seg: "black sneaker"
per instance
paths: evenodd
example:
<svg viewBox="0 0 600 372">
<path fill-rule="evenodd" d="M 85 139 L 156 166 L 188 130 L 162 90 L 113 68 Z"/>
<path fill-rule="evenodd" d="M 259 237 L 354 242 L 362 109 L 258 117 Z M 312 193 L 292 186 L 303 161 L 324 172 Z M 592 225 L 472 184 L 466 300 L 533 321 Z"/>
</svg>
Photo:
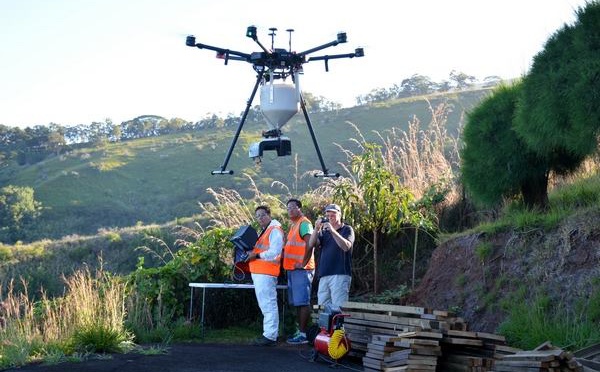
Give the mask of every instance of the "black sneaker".
<svg viewBox="0 0 600 372">
<path fill-rule="evenodd" d="M 265 337 L 266 336 L 261 335 L 261 336 L 257 338 L 253 341 L 253 345 L 258 346 L 275 346 L 277 343 L 277 341 L 272 340 Z"/>
</svg>

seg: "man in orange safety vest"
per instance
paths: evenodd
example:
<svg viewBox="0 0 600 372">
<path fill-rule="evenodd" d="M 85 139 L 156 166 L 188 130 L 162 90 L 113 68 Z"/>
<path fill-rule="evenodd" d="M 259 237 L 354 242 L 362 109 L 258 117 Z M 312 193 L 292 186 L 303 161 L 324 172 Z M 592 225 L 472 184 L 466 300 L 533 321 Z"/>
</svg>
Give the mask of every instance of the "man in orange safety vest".
<svg viewBox="0 0 600 372">
<path fill-rule="evenodd" d="M 292 344 L 303 344 L 308 343 L 306 332 L 308 322 L 310 315 L 310 297 L 312 280 L 314 275 L 314 258 L 312 254 L 307 258 L 307 262 L 303 262 L 308 248 L 308 242 L 313 230 L 312 224 L 309 219 L 304 216 L 301 209 L 302 205 L 301 201 L 297 199 L 289 199 L 287 202 L 287 210 L 291 223 L 283 253 L 283 266 L 287 273 L 288 289 L 288 302 L 297 308 L 298 320 L 298 330 L 296 334 L 287 339 L 287 343 Z"/>
<path fill-rule="evenodd" d="M 263 315 L 263 334 L 254 341 L 254 344 L 260 346 L 272 346 L 276 344 L 279 330 L 279 320 L 277 298 L 277 279 L 280 272 L 280 268 L 281 254 L 284 242 L 284 233 L 279 222 L 276 220 L 271 219 L 271 212 L 269 206 L 260 206 L 255 209 L 255 217 L 258 221 L 262 229 L 254 248 L 248 257 L 249 268 L 254 285 L 257 301 Z"/>
</svg>

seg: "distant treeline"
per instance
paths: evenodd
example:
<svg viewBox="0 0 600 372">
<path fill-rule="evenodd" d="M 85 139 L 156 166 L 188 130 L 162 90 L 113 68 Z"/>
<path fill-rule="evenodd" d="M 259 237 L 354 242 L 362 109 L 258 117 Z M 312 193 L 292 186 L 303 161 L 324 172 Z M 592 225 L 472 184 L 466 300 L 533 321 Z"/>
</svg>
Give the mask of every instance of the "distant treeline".
<svg viewBox="0 0 600 372">
<path fill-rule="evenodd" d="M 107 142 L 115 142 L 177 133 L 197 131 L 212 128 L 222 128 L 238 125 L 240 116 L 230 113 L 224 118 L 212 114 L 194 123 L 180 118 L 167 119 L 157 115 L 145 115 L 117 124 L 108 119 L 103 122 L 65 126 L 59 124 L 39 125 L 23 129 L 0 124 L 0 166 L 9 161 L 15 161 L 20 165 L 37 163 L 52 155 L 57 155 L 79 147 L 93 146 Z M 477 83 L 476 78 L 461 72 L 452 71 L 448 80 L 438 83 L 425 76 L 416 74 L 389 88 L 378 88 L 365 95 L 356 98 L 357 106 L 394 99 L 448 91 L 465 89 Z M 321 96 L 315 96 L 310 93 L 302 93 L 310 113 L 337 110 L 341 108 L 340 104 L 328 100 Z M 246 119 L 248 123 L 263 121 L 259 106 L 257 105 L 250 109 Z M 490 86 L 500 83 L 500 78 L 496 76 L 485 77 L 483 84 Z"/>
<path fill-rule="evenodd" d="M 420 96 L 440 92 L 438 93 L 447 92 L 453 90 L 463 90 L 475 85 L 480 84 L 484 87 L 491 87 L 500 83 L 502 79 L 498 76 L 491 76 L 485 77 L 481 83 L 474 76 L 454 70 L 450 72 L 448 80 L 444 80 L 440 82 L 432 81 L 429 77 L 418 74 L 415 74 L 409 78 L 404 79 L 400 84 L 395 84 L 391 87 L 385 88 L 378 88 L 373 90 L 367 94 L 357 97 L 356 101 L 357 105 L 361 105 L 378 102 L 415 96 Z"/>
</svg>

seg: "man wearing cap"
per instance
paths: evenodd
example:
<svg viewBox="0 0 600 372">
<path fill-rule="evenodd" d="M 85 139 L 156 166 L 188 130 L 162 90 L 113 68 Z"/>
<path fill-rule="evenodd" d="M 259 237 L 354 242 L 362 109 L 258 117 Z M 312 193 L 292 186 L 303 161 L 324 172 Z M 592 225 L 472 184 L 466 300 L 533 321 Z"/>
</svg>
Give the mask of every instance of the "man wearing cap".
<svg viewBox="0 0 600 372">
<path fill-rule="evenodd" d="M 307 263 L 312 254 L 313 248 L 321 248 L 318 264 L 319 285 L 317 296 L 319 305 L 328 306 L 333 310 L 338 310 L 348 300 L 351 281 L 352 249 L 355 237 L 353 228 L 341 221 L 341 208 L 336 204 L 328 204 L 325 209 L 326 218 L 318 219 L 315 224 L 315 228 L 309 240 L 309 249 L 306 254 L 303 263 Z"/>
</svg>

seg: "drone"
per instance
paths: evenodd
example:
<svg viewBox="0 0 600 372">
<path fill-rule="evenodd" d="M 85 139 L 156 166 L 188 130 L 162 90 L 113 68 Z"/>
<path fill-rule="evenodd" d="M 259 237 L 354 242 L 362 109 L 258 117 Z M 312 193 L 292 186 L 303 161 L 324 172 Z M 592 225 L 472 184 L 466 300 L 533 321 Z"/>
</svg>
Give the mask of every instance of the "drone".
<svg viewBox="0 0 600 372">
<path fill-rule="evenodd" d="M 282 135 L 281 129 L 301 108 L 303 112 L 321 167 L 322 171 L 314 174 L 315 177 L 339 177 L 339 173 L 329 172 L 323 160 L 299 85 L 299 75 L 303 73 L 303 64 L 313 61 L 324 61 L 326 73 L 329 71 L 329 60 L 344 58 L 364 57 L 364 48 L 356 48 L 354 53 L 314 56 L 308 55 L 336 45 L 347 42 L 346 32 L 338 32 L 336 40 L 298 53 L 292 51 L 291 42 L 293 29 L 286 30 L 289 34 L 289 49 L 274 48 L 274 44 L 277 28 L 269 28 L 271 40 L 271 50 L 267 49 L 257 38 L 257 26 L 248 26 L 246 36 L 256 42 L 262 51 L 246 53 L 196 42 L 196 37 L 192 35 L 186 36 L 186 46 L 215 51 L 218 59 L 223 59 L 226 66 L 229 61 L 240 61 L 250 63 L 257 74 L 256 81 L 241 118 L 237 129 L 223 163 L 219 169 L 211 172 L 212 175 L 234 174 L 233 170 L 227 170 L 227 166 L 256 94 L 260 86 L 260 108 L 270 129 L 262 132 L 263 140 L 252 144 L 249 149 L 249 157 L 259 161 L 265 151 L 276 151 L 277 156 L 291 155 L 291 142 L 289 138 Z"/>
</svg>

